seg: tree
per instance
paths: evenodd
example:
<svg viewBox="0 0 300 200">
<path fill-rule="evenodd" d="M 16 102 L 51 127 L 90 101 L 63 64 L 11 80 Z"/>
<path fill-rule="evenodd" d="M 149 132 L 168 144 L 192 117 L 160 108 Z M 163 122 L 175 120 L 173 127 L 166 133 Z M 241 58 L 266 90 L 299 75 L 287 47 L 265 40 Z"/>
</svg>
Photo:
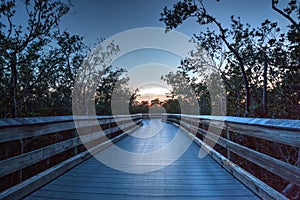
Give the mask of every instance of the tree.
<svg viewBox="0 0 300 200">
<path fill-rule="evenodd" d="M 298 100 L 300 95 L 299 78 L 300 48 L 299 21 L 300 17 L 299 4 L 294 0 L 290 0 L 286 8 L 281 10 L 277 8 L 278 1 L 272 0 L 272 8 L 291 23 L 290 29 L 287 33 L 283 33 L 277 23 L 267 20 L 263 21 L 259 27 L 252 28 L 248 23 L 242 23 L 239 17 L 231 16 L 231 26 L 227 28 L 223 27 L 221 23 L 207 12 L 202 0 L 193 1 L 191 0 L 183 0 L 176 3 L 173 8 L 169 9 L 165 7 L 160 18 L 166 25 L 167 30 L 175 28 L 189 18 L 196 18 L 198 25 L 204 25 L 213 24 L 217 27 L 217 31 L 208 30 L 194 35 L 193 39 L 199 45 L 199 49 L 203 47 L 215 63 L 215 70 L 221 74 L 227 93 L 227 97 L 229 109 L 227 109 L 229 114 L 241 116 L 242 111 L 244 116 L 263 117 L 281 117 L 297 118 L 295 113 L 300 110 Z M 199 65 L 198 61 L 193 61 L 194 58 L 189 58 L 181 65 L 186 71 L 194 73 L 198 76 L 200 75 L 194 72 L 199 71 Z M 206 77 L 206 81 L 211 80 Z"/>
<path fill-rule="evenodd" d="M 291 28 L 300 31 L 300 25 L 299 21 L 298 24 L 295 19 L 291 16 L 294 11 L 298 12 L 298 19 L 300 18 L 299 11 L 299 1 L 297 5 L 297 0 L 290 0 L 287 7 L 285 9 L 281 10 L 277 7 L 277 5 L 279 2 L 279 0 L 272 0 L 272 9 L 273 9 L 278 13 L 285 18 L 290 21 L 291 25 Z"/>
<path fill-rule="evenodd" d="M 179 114 L 181 113 L 180 105 L 178 99 L 170 98 L 166 100 L 165 100 L 162 105 L 165 108 L 166 112 L 166 113 L 170 113 Z"/>
<path fill-rule="evenodd" d="M 191 17 L 196 17 L 198 24 L 203 25 L 212 24 L 216 25 L 219 31 L 218 35 L 222 40 L 226 46 L 235 57 L 237 59 L 239 66 L 242 78 L 245 91 L 246 101 L 245 111 L 244 116 L 248 115 L 250 110 L 250 90 L 249 83 L 245 67 L 244 61 L 238 50 L 235 46 L 230 44 L 228 36 L 228 29 L 225 29 L 218 20 L 208 13 L 204 5 L 202 0 L 195 1 L 191 0 L 185 0 L 177 2 L 172 9 L 168 9 L 166 6 L 161 14 L 160 20 L 166 24 L 166 29 L 171 29 L 175 28 L 186 20 Z"/>
<path fill-rule="evenodd" d="M 61 35 L 56 28 L 64 15 L 68 13 L 71 5 L 69 1 L 63 2 L 56 0 L 57 1 L 26 0 L 24 7 L 27 14 L 27 24 L 24 26 L 18 25 L 14 23 L 14 18 L 16 14 L 16 2 L 13 0 L 1 1 L 0 10 L 0 17 L 6 21 L 0 21 L 0 34 L 1 74 L 3 78 L 1 93 L 8 97 L 5 101 L 10 109 L 10 114 L 5 116 L 18 117 L 23 106 L 28 104 L 28 99 L 32 98 L 36 98 L 37 89 L 36 84 L 43 90 L 49 90 L 47 83 L 42 81 L 43 78 L 48 77 L 57 69 L 62 62 L 68 60 L 66 57 L 70 57 L 71 49 L 81 42 L 80 38 L 68 36 L 66 33 Z M 74 40 L 72 44 L 65 43 L 64 45 L 60 42 L 60 47 L 65 50 L 68 55 L 61 56 L 61 51 L 55 47 L 51 47 L 53 40 L 58 39 L 58 37 L 67 39 Z M 22 99 L 27 95 L 25 102 Z M 69 51 L 66 50 L 70 47 Z M 71 69 L 69 63 L 69 69 Z"/>
<path fill-rule="evenodd" d="M 140 101 L 142 102 L 136 101 L 135 97 L 134 100 L 132 99 L 133 100 L 130 105 L 130 114 L 145 113 L 149 113 L 149 102 L 147 101 Z M 134 97 L 134 94 L 133 95 Z"/>
<path fill-rule="evenodd" d="M 283 89 L 285 93 L 290 95 L 293 102 L 296 106 L 289 111 L 292 112 L 297 116 L 300 111 L 299 101 L 300 97 L 300 86 L 299 82 L 300 76 L 300 6 L 298 1 L 294 0 L 290 0 L 285 8 L 281 9 L 277 7 L 279 0 L 272 0 L 272 6 L 273 10 L 277 12 L 280 16 L 286 18 L 290 22 L 289 29 L 287 33 L 287 39 L 289 42 L 286 52 L 287 56 L 287 62 L 285 66 L 281 66 L 287 71 L 284 81 L 284 85 Z"/>
<path fill-rule="evenodd" d="M 290 0 L 286 8 L 282 10 L 277 7 L 279 0 L 272 0 L 272 9 L 283 17 L 287 19 L 290 23 L 288 34 L 288 39 L 290 43 L 288 48 L 288 52 L 290 52 L 288 61 L 286 66 L 282 66 L 288 70 L 287 75 L 284 79 L 288 84 L 285 84 L 288 86 L 283 87 L 285 95 L 289 94 L 290 98 L 296 97 L 293 104 L 297 107 L 290 109 L 294 111 L 296 116 L 299 115 L 300 109 L 300 101 L 299 103 L 300 95 L 300 86 L 299 82 L 300 78 L 300 7 L 299 3 L 295 0 Z M 292 192 L 297 186 L 291 183 L 289 183 L 282 192 L 286 195 Z M 298 150 L 298 155 L 297 160 L 295 165 L 300 168 L 300 150 Z M 295 192 L 291 195 L 293 199 L 299 199 L 300 195 L 299 192 Z M 293 14 L 297 15 L 293 18 Z"/>
<path fill-rule="evenodd" d="M 169 96 L 169 101 L 167 101 L 163 104 L 165 108 L 172 108 L 172 113 L 179 112 L 183 114 L 199 114 L 202 112 L 199 108 L 199 97 L 195 91 L 197 91 L 197 84 L 195 84 L 195 79 L 191 79 L 184 69 L 180 68 L 182 66 L 179 66 L 179 70 L 175 73 L 171 72 L 160 78 L 172 87 L 172 91 L 170 95 Z M 165 103 L 170 103 L 171 105 L 170 106 Z M 179 107 L 175 106 L 179 105 Z"/>
<path fill-rule="evenodd" d="M 110 66 L 106 68 L 101 76 L 97 86 L 95 102 L 96 104 L 96 114 L 99 115 L 123 114 L 129 113 L 130 101 L 133 101 L 134 95 L 128 87 L 128 83 L 129 79 L 128 77 L 122 77 L 127 70 L 120 68 L 114 69 Z"/>
</svg>

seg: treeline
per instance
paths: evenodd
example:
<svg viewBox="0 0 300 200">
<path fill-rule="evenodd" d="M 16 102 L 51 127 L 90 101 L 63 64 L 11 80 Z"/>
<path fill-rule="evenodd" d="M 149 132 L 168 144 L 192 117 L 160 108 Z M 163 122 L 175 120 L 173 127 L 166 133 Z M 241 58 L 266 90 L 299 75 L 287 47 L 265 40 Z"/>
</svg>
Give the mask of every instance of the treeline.
<svg viewBox="0 0 300 200">
<path fill-rule="evenodd" d="M 173 95 L 177 98 L 185 97 L 188 89 L 183 89 L 189 84 L 193 90 L 198 101 L 200 114 L 211 114 L 213 107 L 222 104 L 223 97 L 215 97 L 209 94 L 211 86 L 225 91 L 226 97 L 226 114 L 235 116 L 261 117 L 295 119 L 299 119 L 300 105 L 300 6 L 298 1 L 292 0 L 288 2 L 277 0 L 270 0 L 270 6 L 274 11 L 274 15 L 286 19 L 290 25 L 284 28 L 267 19 L 261 22 L 260 26 L 255 27 L 243 22 L 239 17 L 231 16 L 231 27 L 224 27 L 219 20 L 209 13 L 205 6 L 205 1 L 199 0 L 184 0 L 176 2 L 172 8 L 165 7 L 161 14 L 161 19 L 169 30 L 176 28 L 190 18 L 195 18 L 196 25 L 207 26 L 207 31 L 194 34 L 193 39 L 198 45 L 198 51 L 193 52 L 190 57 L 183 60 L 176 73 L 171 73 L 162 77 L 168 83 L 173 86 Z M 283 161 L 299 167 L 299 149 L 285 145 L 261 140 L 242 135 L 236 134 L 230 138 L 243 146 L 247 146 L 261 152 L 265 152 Z M 299 186 L 284 181 L 250 162 L 237 157 L 234 162 L 276 189 L 290 199 L 300 199 Z M 204 49 L 210 59 L 205 58 Z M 209 64 L 206 60 L 212 60 L 214 64 Z M 194 77 L 202 77 L 201 81 Z"/>
<path fill-rule="evenodd" d="M 71 99 L 72 87 L 74 83 L 76 72 L 80 65 L 88 50 L 81 37 L 77 35 L 72 35 L 65 31 L 60 31 L 59 27 L 59 23 L 63 16 L 70 12 L 71 4 L 67 1 L 63 2 L 59 1 L 45 1 L 35 0 L 17 1 L 18 5 L 18 11 L 16 8 L 16 1 L 10 0 L 8 1 L 1 1 L 0 8 L 0 74 L 1 78 L 0 83 L 0 91 L 1 95 L 0 104 L 0 117 L 23 117 L 36 116 L 59 115 L 66 115 L 71 114 Z M 25 19 L 27 23 L 21 24 L 17 24 L 16 17 L 20 13 L 26 13 Z"/>
<path fill-rule="evenodd" d="M 231 16 L 231 27 L 224 27 L 219 20 L 209 13 L 205 6 L 205 1 L 199 0 L 196 1 L 190 0 L 177 1 L 172 8 L 165 7 L 161 15 L 160 20 L 164 22 L 168 30 L 176 28 L 190 18 L 195 18 L 196 25 L 203 26 L 207 26 L 207 31 L 194 34 L 193 40 L 199 45 L 199 52 L 194 52 L 191 57 L 183 60 L 177 74 L 170 74 L 164 78 L 170 82 L 180 75 L 185 76 L 192 73 L 196 76 L 201 77 L 205 72 L 205 65 L 200 64 L 202 58 L 201 49 L 202 47 L 214 62 L 213 70 L 221 74 L 227 96 L 227 115 L 280 118 L 292 118 L 299 119 L 300 108 L 300 77 L 299 73 L 300 65 L 300 9 L 299 2 L 292 0 L 288 2 L 279 2 L 287 7 L 280 9 L 278 0 L 270 0 L 270 6 L 274 11 L 274 15 L 287 20 L 291 24 L 283 29 L 276 22 L 272 22 L 267 19 L 262 22 L 260 26 L 254 27 L 247 23 L 242 21 L 239 17 Z M 214 84 L 213 76 L 207 76 L 200 82 L 190 77 L 188 81 L 195 91 L 196 95 L 201 94 L 207 95 L 206 87 Z M 173 93 L 181 95 L 180 88 L 176 82 Z M 202 95 L 199 95 L 200 106 L 208 103 Z"/>
<path fill-rule="evenodd" d="M 160 20 L 164 22 L 167 29 L 173 29 L 177 27 L 187 19 L 194 17 L 200 26 L 215 25 L 216 31 L 208 28 L 206 32 L 195 33 L 193 39 L 199 46 L 199 52 L 193 52 L 191 57 L 182 60 L 177 73 L 166 74 L 161 78 L 172 86 L 173 90 L 166 100 L 161 104 L 167 112 L 174 113 L 184 112 L 192 114 L 211 114 L 211 105 L 219 104 L 217 98 L 211 99 L 209 88 L 218 81 L 211 75 L 203 76 L 208 69 L 198 64 L 203 60 L 202 48 L 207 52 L 211 60 L 215 62 L 213 72 L 220 74 L 226 93 L 226 115 L 298 119 L 300 111 L 300 86 L 299 82 L 300 44 L 300 9 L 297 1 L 291 0 L 284 9 L 277 8 L 278 1 L 272 0 L 270 4 L 274 11 L 274 15 L 284 18 L 290 23 L 285 32 L 277 24 L 266 19 L 259 27 L 252 27 L 237 17 L 231 17 L 231 27 L 223 27 L 219 21 L 206 10 L 205 5 L 202 1 L 183 0 L 176 3 L 172 9 L 164 8 Z M 83 41 L 82 37 L 60 30 L 59 25 L 62 18 L 71 10 L 71 2 L 30 0 L 19 2 L 18 11 L 14 0 L 1 1 L 0 8 L 0 91 L 1 95 L 0 104 L 0 117 L 18 117 L 68 115 L 72 115 L 72 94 L 76 75 L 90 49 Z M 137 102 L 138 91 L 133 91 L 129 88 L 125 70 L 121 68 L 115 68 L 110 66 L 103 71 L 97 86 L 95 100 L 96 114 L 103 115 L 122 113 L 124 108 L 131 113 L 146 112 L 154 108 L 152 102 Z M 117 112 L 112 105 L 113 95 L 117 85 L 121 100 L 127 104 Z M 27 13 L 25 24 L 17 24 L 15 19 L 18 12 Z M 191 102 L 199 105 L 199 110 L 191 110 Z M 201 81 L 195 77 L 202 77 Z"/>
<path fill-rule="evenodd" d="M 53 1 L 27 0 L 23 2 L 12 0 L 9 0 L 0 2 L 0 92 L 1 96 L 0 103 L 0 118 L 17 117 L 50 116 L 59 115 L 72 115 L 72 94 L 76 76 L 86 56 L 91 52 L 90 47 L 83 42 L 83 38 L 78 35 L 73 35 L 66 31 L 60 31 L 60 22 L 66 14 L 68 14 L 72 6 L 71 1 L 61 1 L 57 0 Z M 120 77 L 125 73 L 125 69 L 116 69 L 110 66 L 105 69 L 102 76 L 97 81 L 98 86 L 96 90 L 95 106 L 97 114 L 107 115 L 112 113 L 110 108 L 111 96 L 117 82 L 124 85 L 122 93 L 131 96 L 133 92 L 130 91 L 126 86 L 128 79 Z M 17 15 L 20 13 L 26 13 L 25 19 L 26 23 L 18 24 Z"/>
</svg>

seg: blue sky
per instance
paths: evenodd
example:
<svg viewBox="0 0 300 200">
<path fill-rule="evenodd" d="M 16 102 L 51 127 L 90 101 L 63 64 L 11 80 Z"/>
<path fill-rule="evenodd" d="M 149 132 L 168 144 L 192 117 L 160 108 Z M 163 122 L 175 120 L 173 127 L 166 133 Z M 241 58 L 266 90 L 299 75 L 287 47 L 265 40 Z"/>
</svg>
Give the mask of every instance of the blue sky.
<svg viewBox="0 0 300 200">
<path fill-rule="evenodd" d="M 62 27 L 76 34 L 84 36 L 87 43 L 91 43 L 96 42 L 96 39 L 101 37 L 106 38 L 123 31 L 130 29 L 142 27 L 164 27 L 163 23 L 159 21 L 160 13 L 165 6 L 171 7 L 175 1 L 169 0 L 75 0 L 71 13 L 62 20 Z M 219 3 L 214 0 L 204 0 L 204 2 L 207 7 L 208 11 L 214 15 L 225 26 L 229 25 L 231 15 L 240 16 L 243 22 L 247 22 L 254 26 L 258 25 L 266 18 L 276 21 L 284 27 L 289 23 L 271 9 L 271 0 L 221 0 Z M 203 28 L 196 24 L 193 20 L 189 20 L 182 25 L 177 30 L 190 36 L 194 33 L 200 32 Z"/>
<path fill-rule="evenodd" d="M 149 27 L 159 27 L 164 28 L 164 23 L 159 20 L 160 14 L 165 6 L 170 8 L 177 1 L 171 0 L 72 0 L 74 6 L 68 15 L 64 16 L 59 27 L 62 31 L 66 30 L 72 34 L 77 34 L 84 37 L 85 43 L 89 45 L 97 43 L 97 39 L 108 38 L 121 32 L 136 28 Z M 225 28 L 230 26 L 230 16 L 240 16 L 242 21 L 250 24 L 254 27 L 259 26 L 260 23 L 266 19 L 277 22 L 283 30 L 288 24 L 288 22 L 271 9 L 271 0 L 221 0 L 218 2 L 215 0 L 203 0 L 208 11 L 220 21 Z M 164 70 L 162 70 L 165 74 L 151 73 L 147 68 L 152 68 L 158 70 L 158 66 L 167 66 L 174 69 L 179 65 L 181 59 L 178 55 L 168 52 L 155 49 L 143 49 L 134 51 L 122 56 L 114 62 L 114 65 L 127 69 L 130 75 L 130 69 L 139 69 L 139 73 L 142 74 L 139 66 L 143 66 L 147 72 L 146 76 L 152 78 L 152 82 L 147 85 L 147 83 L 136 85 L 136 87 L 151 88 L 151 83 L 156 89 L 150 91 L 158 91 L 157 85 L 161 85 L 160 77 L 168 73 Z M 190 37 L 194 34 L 206 30 L 206 27 L 200 26 L 192 19 L 179 26 L 176 30 Z M 21 2 L 17 2 L 17 14 L 16 21 L 24 23 L 26 12 Z M 135 77 L 135 81 L 141 83 L 145 80 L 141 74 L 139 77 Z M 166 85 L 162 85 L 161 91 L 166 91 Z M 131 74 L 136 74 L 136 72 L 132 72 Z M 211 28 L 215 28 L 213 25 Z"/>
<path fill-rule="evenodd" d="M 170 7 L 177 1 L 167 0 L 76 0 L 70 14 L 64 17 L 61 24 L 61 28 L 65 29 L 74 34 L 78 34 L 82 36 L 87 44 L 92 44 L 101 38 L 108 38 L 121 32 L 136 28 L 147 27 L 159 27 L 164 28 L 163 22 L 159 22 L 160 14 L 165 6 Z M 230 16 L 240 16 L 242 21 L 248 23 L 254 27 L 257 26 L 266 19 L 278 22 L 284 29 L 289 23 L 271 9 L 271 0 L 221 0 L 219 3 L 214 0 L 203 0 L 208 11 L 220 21 L 224 27 L 230 26 Z M 141 73 L 140 66 L 143 66 L 147 72 L 146 76 L 152 78 L 151 82 L 142 84 L 144 77 L 141 75 L 138 77 L 134 77 L 135 81 L 141 84 L 136 86 L 142 90 L 146 88 L 150 91 L 157 91 L 157 94 L 153 94 L 153 98 L 160 97 L 158 85 L 161 85 L 161 92 L 166 90 L 167 86 L 162 84 L 160 80 L 160 76 L 165 74 L 151 73 L 147 68 L 159 69 L 157 67 L 163 65 L 175 68 L 180 64 L 180 57 L 168 52 L 163 52 L 159 50 L 147 49 L 135 51 L 121 57 L 114 62 L 116 66 L 126 68 L 130 74 L 136 74 L 136 72 L 131 72 L 132 69 L 139 69 Z M 177 28 L 176 30 L 191 37 L 195 33 L 206 30 L 206 27 L 201 27 L 193 20 L 189 20 Z M 143 90 L 142 93 L 147 93 L 149 97 L 149 92 Z"/>
</svg>

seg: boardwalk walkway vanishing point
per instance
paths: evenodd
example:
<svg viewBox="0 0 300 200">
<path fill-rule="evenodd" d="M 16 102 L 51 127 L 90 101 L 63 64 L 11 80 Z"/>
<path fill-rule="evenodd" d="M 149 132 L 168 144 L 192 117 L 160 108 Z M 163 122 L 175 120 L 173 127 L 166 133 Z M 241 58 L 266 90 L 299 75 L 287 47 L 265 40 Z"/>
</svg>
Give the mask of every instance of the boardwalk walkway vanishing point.
<svg viewBox="0 0 300 200">
<path fill-rule="evenodd" d="M 89 159 L 35 192 L 28 197 L 27 200 L 53 199 L 87 199 L 91 200 L 96 199 L 177 199 L 250 199 L 259 199 L 252 192 L 220 166 L 209 156 L 201 159 L 198 157 L 199 147 L 197 144 L 193 143 L 185 153 L 171 165 L 159 170 L 151 172 L 138 174 L 124 172 L 109 168 L 94 158 Z M 190 138 L 175 126 L 171 124 L 164 124 L 159 119 L 143 121 L 143 126 L 129 136 L 126 137 L 116 144 L 125 150 L 138 153 L 144 153 L 154 151 L 167 145 L 178 131 L 183 140 L 190 140 Z M 134 159 L 130 167 L 133 168 L 144 163 Z M 150 162 L 154 165 L 160 164 L 165 161 L 153 158 Z M 160 129 L 158 134 L 150 135 L 158 129 Z M 103 151 L 111 151 L 109 147 Z M 147 138 L 146 134 L 151 136 Z"/>
</svg>

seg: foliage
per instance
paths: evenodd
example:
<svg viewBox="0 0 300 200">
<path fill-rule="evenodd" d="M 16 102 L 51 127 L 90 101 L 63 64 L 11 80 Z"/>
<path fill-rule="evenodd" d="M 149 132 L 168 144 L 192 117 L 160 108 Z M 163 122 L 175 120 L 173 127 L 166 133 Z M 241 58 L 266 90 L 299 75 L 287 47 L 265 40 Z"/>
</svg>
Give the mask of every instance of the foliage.
<svg viewBox="0 0 300 200">
<path fill-rule="evenodd" d="M 133 101 L 136 100 L 136 96 L 135 98 L 132 98 L 132 100 L 130 104 L 130 114 L 145 113 L 149 113 L 149 108 L 148 101 L 144 101 L 138 102 L 140 101 Z"/>
<path fill-rule="evenodd" d="M 12 117 L 71 114 L 71 105 L 70 96 L 76 72 L 83 59 L 86 47 L 83 43 L 82 38 L 76 35 L 71 35 L 67 32 L 60 32 L 57 26 L 61 18 L 68 13 L 71 5 L 70 2 L 63 3 L 60 1 L 50 1 L 26 0 L 24 4 L 20 6 L 27 12 L 27 24 L 21 26 L 14 22 L 14 18 L 17 12 L 15 8 L 17 3 L 13 0 L 8 1 L 1 1 L 0 10 L 0 16 L 1 20 L 0 25 L 0 63 L 1 86 L 0 91 L 2 98 L 0 101 L 1 108 L 0 113 L 1 117 Z"/>
<path fill-rule="evenodd" d="M 128 112 L 129 106 L 129 101 L 131 93 L 130 89 L 127 87 L 129 79 L 126 77 L 121 77 L 125 71 L 124 69 L 113 69 L 111 65 L 110 67 L 106 68 L 100 79 L 97 89 L 96 100 L 96 115 L 100 115 L 123 114 Z M 113 105 L 111 104 L 114 99 Z"/>
<path fill-rule="evenodd" d="M 272 8 L 291 23 L 287 32 L 283 32 L 276 22 L 272 22 L 267 19 L 261 23 L 261 25 L 253 28 L 250 24 L 243 23 L 239 17 L 231 16 L 231 27 L 225 27 L 213 16 L 207 11 L 203 1 L 182 0 L 174 4 L 172 8 L 165 7 L 161 15 L 160 20 L 164 22 L 167 30 L 176 28 L 185 21 L 190 18 L 196 18 L 196 22 L 201 26 L 205 26 L 211 24 L 216 26 L 217 30 L 211 30 L 209 25 L 206 31 L 194 35 L 193 40 L 199 46 L 199 50 L 205 51 L 214 63 L 213 70 L 221 75 L 227 94 L 227 115 L 262 117 L 289 118 L 299 118 L 299 90 L 300 39 L 299 16 L 300 8 L 296 1 L 292 0 L 287 4 L 287 8 L 281 10 L 277 8 L 278 1 L 272 0 Z M 211 78 L 203 75 L 201 56 L 194 54 L 195 56 L 184 59 L 179 67 L 179 71 L 183 71 L 185 75 L 190 74 L 195 74 L 191 77 L 203 77 L 203 84 L 209 87 Z M 176 92 L 178 87 L 172 87 Z M 201 96 L 194 86 L 194 90 Z"/>
<path fill-rule="evenodd" d="M 252 28 L 250 24 L 242 22 L 240 18 L 231 16 L 231 27 L 225 27 L 213 16 L 206 9 L 203 0 L 181 0 L 174 4 L 172 8 L 165 7 L 159 19 L 165 23 L 167 31 L 176 28 L 189 18 L 196 18 L 197 24 L 202 26 L 211 25 L 215 25 L 217 29 L 212 31 L 209 26 L 206 32 L 201 32 L 198 34 L 194 34 L 193 40 L 197 43 L 200 49 L 204 49 L 208 55 L 215 63 L 213 68 L 215 72 L 220 74 L 226 90 L 227 98 L 227 115 L 242 116 L 299 119 L 300 107 L 300 86 L 299 84 L 300 76 L 300 4 L 295 0 L 290 0 L 284 9 L 278 8 L 279 0 L 271 0 L 272 9 L 281 17 L 285 18 L 290 24 L 287 31 L 283 32 L 276 22 L 272 22 L 267 19 L 261 22 L 260 26 Z M 202 72 L 203 65 L 201 56 L 194 54 L 194 56 L 184 59 L 179 67 L 178 73 L 182 73 L 185 75 L 193 73 L 193 77 L 199 77 Z M 287 163 L 293 157 L 293 163 L 299 168 L 300 158 L 299 149 L 284 151 L 285 145 L 277 145 L 271 150 L 276 156 L 283 157 L 288 157 Z M 291 183 L 279 181 L 282 187 L 274 186 L 281 192 L 292 199 L 299 199 L 300 194 L 299 187 Z M 178 75 L 174 74 L 165 75 L 165 80 L 173 86 L 173 92 L 177 93 L 180 88 L 170 82 Z M 193 87 L 194 91 L 201 97 L 206 96 L 207 89 L 197 91 L 196 83 L 192 82 L 190 78 L 185 77 Z M 257 175 L 261 170 L 255 166 L 247 163 L 246 166 L 242 164 L 242 166 Z M 266 176 L 264 180 L 273 186 L 274 175 L 266 173 L 262 173 L 258 176 Z M 208 87 L 213 82 L 210 76 L 202 76 L 203 80 L 200 85 Z M 260 146 L 261 142 L 258 138 L 249 142 L 251 145 Z M 273 144 L 268 144 L 264 150 L 273 148 Z M 291 157 L 291 152 L 298 152 L 298 158 L 296 153 Z M 241 136 L 242 140 L 247 140 L 246 136 Z M 214 101 L 211 97 L 210 104 L 213 105 Z"/>
<path fill-rule="evenodd" d="M 83 38 L 77 35 L 72 35 L 66 31 L 60 31 L 59 27 L 59 23 L 63 16 L 67 14 L 71 8 L 71 4 L 68 0 L 63 2 L 58 0 L 52 1 L 27 0 L 23 3 L 11 0 L 7 1 L 1 1 L 0 10 L 0 74 L 1 78 L 0 83 L 0 91 L 1 95 L 0 106 L 0 117 L 22 117 L 39 116 L 72 115 L 72 98 L 75 79 L 78 74 L 80 67 L 85 67 L 88 74 L 83 74 L 86 79 L 93 82 L 80 85 L 80 78 L 76 87 L 93 88 L 97 88 L 96 95 L 97 96 L 93 103 L 96 107 L 96 114 L 111 114 L 110 106 L 112 93 L 116 88 L 116 82 L 122 87 L 119 92 L 127 96 L 132 94 L 126 86 L 128 79 L 119 77 L 126 71 L 122 69 L 113 70 L 112 66 L 106 66 L 107 60 L 109 56 L 118 52 L 118 47 L 112 43 L 104 49 L 100 46 L 86 56 L 89 51 L 88 47 L 83 42 Z M 27 14 L 26 22 L 20 26 L 15 19 L 17 12 L 21 12 L 22 7 Z M 93 68 L 98 64 L 103 65 L 104 70 L 100 72 Z M 87 95 L 91 95 L 81 93 L 86 100 L 92 99 Z M 16 6 L 20 7 L 16 11 Z M 94 90 L 92 96 L 94 99 Z"/>
</svg>

